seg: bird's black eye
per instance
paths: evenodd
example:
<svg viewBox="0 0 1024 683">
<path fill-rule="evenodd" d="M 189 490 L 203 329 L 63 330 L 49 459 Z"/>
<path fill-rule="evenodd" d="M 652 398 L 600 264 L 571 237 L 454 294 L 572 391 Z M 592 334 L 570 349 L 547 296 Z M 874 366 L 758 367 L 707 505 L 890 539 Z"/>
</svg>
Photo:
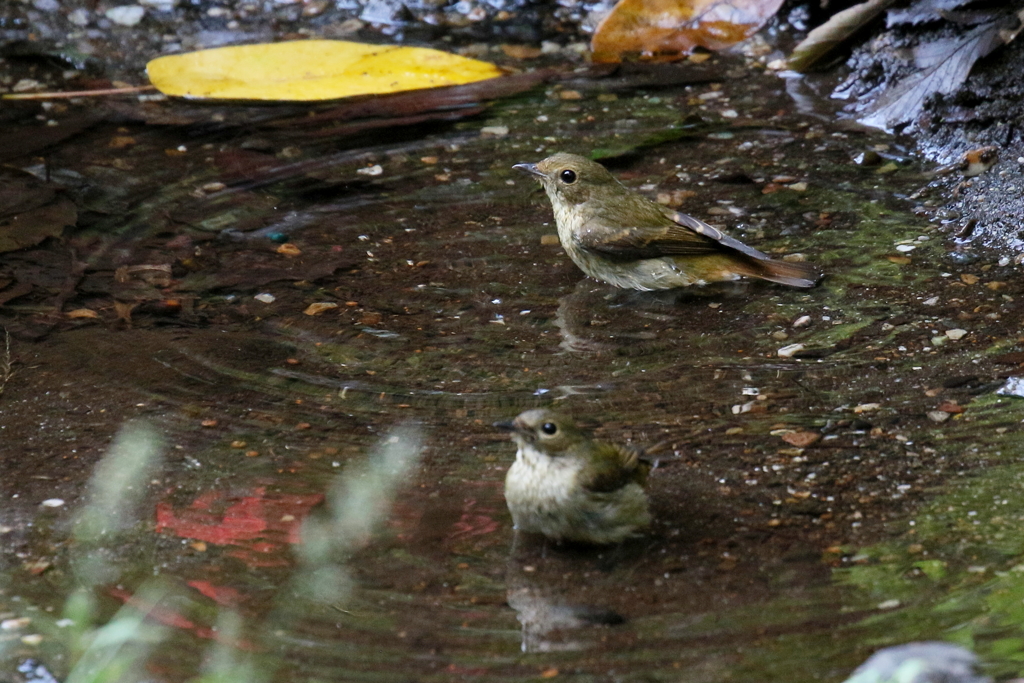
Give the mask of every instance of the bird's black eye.
<svg viewBox="0 0 1024 683">
<path fill-rule="evenodd" d="M 541 431 L 548 435 L 554 435 L 558 430 L 557 425 L 551 422 L 546 422 L 541 427 Z"/>
<path fill-rule="evenodd" d="M 565 184 L 572 184 L 576 182 L 577 178 L 577 174 L 573 170 L 569 169 L 564 169 L 559 174 L 559 179 Z"/>
</svg>

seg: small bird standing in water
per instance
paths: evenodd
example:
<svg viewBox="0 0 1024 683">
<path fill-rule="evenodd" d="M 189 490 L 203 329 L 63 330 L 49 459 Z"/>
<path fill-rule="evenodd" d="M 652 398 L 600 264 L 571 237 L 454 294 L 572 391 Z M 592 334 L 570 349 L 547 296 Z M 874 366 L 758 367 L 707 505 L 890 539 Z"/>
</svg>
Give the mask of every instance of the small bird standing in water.
<svg viewBox="0 0 1024 683">
<path fill-rule="evenodd" d="M 532 174 L 541 182 L 552 204 L 560 241 L 567 254 L 587 275 L 621 288 L 644 290 L 657 290 L 736 279 L 747 276 L 797 287 L 814 287 L 822 277 L 810 264 L 775 260 L 699 220 L 656 203 L 624 187 L 603 166 L 578 155 L 557 153 L 535 164 L 525 163 L 513 166 Z"/>
<path fill-rule="evenodd" d="M 517 530 L 540 533 L 552 539 L 597 544 L 617 543 L 650 524 L 651 518 L 643 486 L 651 465 L 641 458 L 641 451 L 629 447 L 593 440 L 569 419 L 546 409 L 534 409 L 521 413 L 514 421 L 494 423 L 496 427 L 511 431 L 518 448 L 515 461 L 508 471 L 505 481 L 505 497 Z"/>
</svg>

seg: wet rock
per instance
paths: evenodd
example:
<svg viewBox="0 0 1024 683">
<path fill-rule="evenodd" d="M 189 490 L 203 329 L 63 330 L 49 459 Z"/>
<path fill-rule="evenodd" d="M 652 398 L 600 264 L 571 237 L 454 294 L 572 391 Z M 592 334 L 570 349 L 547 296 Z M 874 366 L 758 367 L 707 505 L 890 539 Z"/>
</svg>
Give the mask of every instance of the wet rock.
<svg viewBox="0 0 1024 683">
<path fill-rule="evenodd" d="M 1005 384 L 996 391 L 996 394 L 1006 396 L 1024 397 L 1024 377 L 1011 377 L 1006 380 Z"/>
<path fill-rule="evenodd" d="M 777 354 L 780 357 L 788 358 L 793 356 L 805 348 L 805 344 L 796 343 L 778 349 Z"/>
<path fill-rule="evenodd" d="M 942 642 L 919 642 L 886 648 L 877 652 L 861 665 L 845 683 L 990 683 L 991 678 L 977 674 L 978 659 L 973 653 L 960 646 Z"/>
</svg>

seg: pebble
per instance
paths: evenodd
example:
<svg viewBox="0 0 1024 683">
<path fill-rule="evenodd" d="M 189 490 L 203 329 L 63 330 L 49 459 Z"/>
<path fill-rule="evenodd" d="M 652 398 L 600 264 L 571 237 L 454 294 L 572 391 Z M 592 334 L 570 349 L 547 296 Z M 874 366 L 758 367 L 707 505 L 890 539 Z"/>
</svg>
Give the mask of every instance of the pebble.
<svg viewBox="0 0 1024 683">
<path fill-rule="evenodd" d="M 865 404 L 860 404 L 853 409 L 853 412 L 856 413 L 872 412 L 877 410 L 881 408 L 881 403 L 863 403 Z"/>
<path fill-rule="evenodd" d="M 145 7 L 151 8 L 158 11 L 165 12 L 172 11 L 178 4 L 178 0 L 138 0 L 139 4 Z"/>
<path fill-rule="evenodd" d="M 509 130 L 508 126 L 484 126 L 480 131 L 482 137 L 504 137 L 509 134 Z"/>
<path fill-rule="evenodd" d="M 932 421 L 936 423 L 942 423 L 946 421 L 951 417 L 950 413 L 938 410 L 934 410 L 927 413 L 927 417 Z"/>
<path fill-rule="evenodd" d="M 12 92 L 17 93 L 42 90 L 43 86 L 40 82 L 34 79 L 25 78 L 18 81 L 11 88 Z"/>
<path fill-rule="evenodd" d="M 272 303 L 276 300 L 275 296 L 269 293 L 261 293 L 254 296 L 254 299 L 263 303 L 268 304 Z"/>
<path fill-rule="evenodd" d="M 84 27 L 88 25 L 90 21 L 90 15 L 89 11 L 83 8 L 78 8 L 71 11 L 67 16 L 68 21 L 75 26 Z"/>
<path fill-rule="evenodd" d="M 61 5 L 57 0 L 33 0 L 32 6 L 37 9 L 44 12 L 54 12 L 60 9 Z"/>
<path fill-rule="evenodd" d="M 383 169 L 381 165 L 377 164 L 372 166 L 361 168 L 357 170 L 357 174 L 372 176 L 378 176 L 383 173 Z"/>
<path fill-rule="evenodd" d="M 66 502 L 62 499 L 57 498 L 53 498 L 42 501 L 41 506 L 51 508 L 55 508 L 62 507 Z"/>
<path fill-rule="evenodd" d="M 777 355 L 780 357 L 791 357 L 805 348 L 804 344 L 797 343 L 795 344 L 787 345 L 777 350 Z"/>
<path fill-rule="evenodd" d="M 146 11 L 145 8 L 139 5 L 123 5 L 108 9 L 105 13 L 106 18 L 118 25 L 131 27 L 140 23 L 144 17 Z"/>
<path fill-rule="evenodd" d="M 0 621 L 0 630 L 6 631 L 15 630 L 25 627 L 31 623 L 31 619 L 27 617 L 7 619 Z"/>
<path fill-rule="evenodd" d="M 917 247 L 914 245 L 902 244 L 896 246 L 896 250 L 900 252 L 905 253 L 913 251 Z"/>
<path fill-rule="evenodd" d="M 810 315 L 804 315 L 799 317 L 792 323 L 792 327 L 797 328 L 805 327 L 811 324 L 812 321 Z"/>
<path fill-rule="evenodd" d="M 955 341 L 961 339 L 969 333 L 965 329 L 956 328 L 954 329 L 946 330 L 945 335 L 950 339 Z"/>
</svg>

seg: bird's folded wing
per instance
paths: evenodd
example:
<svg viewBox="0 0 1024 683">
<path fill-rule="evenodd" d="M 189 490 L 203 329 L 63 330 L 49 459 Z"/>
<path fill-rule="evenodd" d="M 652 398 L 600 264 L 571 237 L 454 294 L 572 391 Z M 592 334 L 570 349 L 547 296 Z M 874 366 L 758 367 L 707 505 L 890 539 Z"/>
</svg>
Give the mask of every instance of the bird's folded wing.
<svg viewBox="0 0 1024 683">
<path fill-rule="evenodd" d="M 616 260 L 633 260 L 666 256 L 700 255 L 721 252 L 723 248 L 737 251 L 747 256 L 760 260 L 769 259 L 767 255 L 725 234 L 708 224 L 682 213 L 666 210 L 666 215 L 674 222 L 656 226 L 611 228 L 606 225 L 591 225 L 576 233 L 581 247 Z"/>
<path fill-rule="evenodd" d="M 641 458 L 642 451 L 636 449 L 603 442 L 594 443 L 596 450 L 586 480 L 580 482 L 584 488 L 594 492 L 612 492 L 632 482 L 643 483 L 650 468 L 649 463 Z"/>
</svg>

